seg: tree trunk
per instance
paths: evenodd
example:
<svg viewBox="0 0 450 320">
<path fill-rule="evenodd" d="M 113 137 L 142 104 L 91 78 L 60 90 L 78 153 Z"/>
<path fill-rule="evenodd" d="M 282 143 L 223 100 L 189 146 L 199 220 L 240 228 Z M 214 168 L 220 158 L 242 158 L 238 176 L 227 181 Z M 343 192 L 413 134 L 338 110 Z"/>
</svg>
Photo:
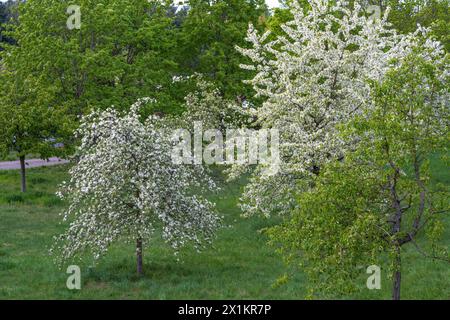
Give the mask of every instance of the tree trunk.
<svg viewBox="0 0 450 320">
<path fill-rule="evenodd" d="M 142 245 L 142 239 L 140 238 L 138 238 L 136 244 L 137 265 L 137 272 L 140 277 L 143 273 L 143 268 Z"/>
<path fill-rule="evenodd" d="M 20 156 L 20 165 L 21 183 L 21 192 L 26 192 L 26 175 L 25 160 L 25 156 Z"/>
<path fill-rule="evenodd" d="M 397 246 L 395 256 L 394 267 L 393 282 L 392 299 L 395 300 L 400 300 L 401 279 L 401 259 L 400 246 Z"/>
</svg>

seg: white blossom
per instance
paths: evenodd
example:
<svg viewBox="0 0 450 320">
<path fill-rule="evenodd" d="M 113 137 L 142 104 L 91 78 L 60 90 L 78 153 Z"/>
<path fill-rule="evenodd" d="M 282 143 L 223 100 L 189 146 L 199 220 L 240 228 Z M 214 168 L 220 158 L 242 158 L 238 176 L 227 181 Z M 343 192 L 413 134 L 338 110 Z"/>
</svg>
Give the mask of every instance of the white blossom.
<svg viewBox="0 0 450 320">
<path fill-rule="evenodd" d="M 342 157 L 346 147 L 338 134 L 338 125 L 346 122 L 353 116 L 371 107 L 370 90 L 367 80 L 380 80 L 390 67 L 390 61 L 406 56 L 410 51 L 411 43 L 416 39 L 414 35 L 406 36 L 398 35 L 387 21 L 388 10 L 382 19 L 367 18 L 361 7 L 357 3 L 352 9 L 342 1 L 310 0 L 311 9 L 306 12 L 294 1 L 291 7 L 293 20 L 281 26 L 284 33 L 272 41 L 268 41 L 268 32 L 260 36 L 250 24 L 246 41 L 251 42 L 251 48 L 236 48 L 253 62 L 242 68 L 256 71 L 256 76 L 246 82 L 251 84 L 259 97 L 265 98 L 264 103 L 252 114 L 256 119 L 256 126 L 279 129 L 280 137 L 281 169 L 277 175 L 266 177 L 261 175 L 262 169 L 258 166 L 244 192 L 242 208 L 249 214 L 260 212 L 266 215 L 275 212 L 288 212 L 295 204 L 295 194 L 299 181 L 317 172 L 325 162 Z"/>
<path fill-rule="evenodd" d="M 96 259 L 106 252 L 109 246 L 116 240 L 131 240 L 142 239 L 148 246 L 156 228 L 162 229 L 162 237 L 176 250 L 189 242 L 198 248 L 212 239 L 215 231 L 220 224 L 220 219 L 215 213 L 214 204 L 194 193 L 202 191 L 215 189 L 215 184 L 206 174 L 201 166 L 173 165 L 169 154 L 173 146 L 169 133 L 162 120 L 152 116 L 142 123 L 138 112 L 140 105 L 150 100 L 142 99 L 131 107 L 131 111 L 123 115 L 112 109 L 101 112 L 94 112 L 84 117 L 77 132 L 82 141 L 77 154 L 78 161 L 70 171 L 70 181 L 62 186 L 59 195 L 68 199 L 69 205 L 64 214 L 64 220 L 71 221 L 67 231 L 58 238 L 52 251 L 60 252 L 60 258 L 65 261 L 88 249 Z"/>
</svg>

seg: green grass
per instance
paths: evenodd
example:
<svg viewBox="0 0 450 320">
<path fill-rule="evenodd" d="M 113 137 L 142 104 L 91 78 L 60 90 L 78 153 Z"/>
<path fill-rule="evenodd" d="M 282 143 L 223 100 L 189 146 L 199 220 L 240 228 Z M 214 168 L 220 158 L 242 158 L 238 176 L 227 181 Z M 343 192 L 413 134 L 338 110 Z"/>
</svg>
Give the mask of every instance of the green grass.
<svg viewBox="0 0 450 320">
<path fill-rule="evenodd" d="M 306 295 L 304 275 L 287 268 L 273 249 L 267 246 L 267 239 L 260 230 L 276 223 L 277 219 L 266 219 L 260 218 L 242 219 L 236 205 L 244 180 L 224 187 L 220 194 L 210 196 L 216 203 L 221 214 L 225 216 L 226 228 L 220 231 L 214 245 L 200 254 L 189 248 L 182 250 L 179 263 L 167 245 L 156 238 L 151 247 L 144 251 L 144 277 L 138 278 L 135 274 L 135 264 L 134 249 L 132 245 L 116 244 L 97 265 L 81 264 L 82 288 L 79 292 L 66 289 L 66 273 L 55 266 L 48 252 L 53 237 L 63 231 L 59 214 L 66 206 L 54 194 L 58 184 L 67 178 L 67 166 L 28 169 L 29 192 L 23 196 L 19 191 L 19 174 L 14 171 L 0 171 L 0 299 L 292 299 L 303 299 Z M 434 299 L 450 299 L 450 268 L 448 263 L 425 260 L 417 253 L 407 248 L 404 271 L 403 298 Z M 356 298 L 379 299 L 390 299 L 389 283 L 384 278 L 382 290 L 376 291 L 363 290 Z M 273 286 L 277 279 L 285 273 L 292 274 L 291 281 L 281 286 Z M 450 179 L 448 172 L 439 176 L 448 183 Z M 367 277 L 362 269 L 361 282 L 363 286 Z M 445 241 L 449 244 L 450 232 L 447 228 Z"/>
<path fill-rule="evenodd" d="M 116 245 L 94 268 L 86 264 L 80 266 L 82 271 L 82 291 L 69 291 L 65 285 L 67 277 L 65 270 L 59 270 L 48 255 L 48 249 L 52 242 L 52 237 L 62 232 L 64 227 L 59 224 L 60 218 L 57 214 L 62 211 L 65 204 L 59 201 L 54 195 L 57 185 L 66 178 L 67 166 L 28 170 L 29 192 L 23 196 L 18 191 L 18 172 L 0 172 L 0 299 L 32 298 L 47 299 L 95 298 L 102 299 L 113 298 L 128 299 L 174 299 L 191 298 L 195 299 L 222 298 L 226 299 L 241 298 L 245 299 L 258 298 L 302 298 L 305 294 L 302 287 L 303 279 L 300 274 L 290 285 L 275 289 L 271 286 L 284 271 L 283 264 L 270 248 L 265 245 L 266 239 L 257 231 L 270 225 L 274 222 L 260 218 L 248 220 L 240 218 L 240 213 L 235 204 L 239 193 L 239 184 L 224 189 L 224 196 L 212 195 L 217 204 L 219 210 L 225 217 L 227 227 L 220 231 L 212 247 L 199 254 L 191 249 L 181 250 L 179 263 L 171 249 L 156 238 L 153 245 L 144 252 L 144 276 L 141 280 L 135 276 L 135 265 L 134 248 L 130 245 Z"/>
</svg>

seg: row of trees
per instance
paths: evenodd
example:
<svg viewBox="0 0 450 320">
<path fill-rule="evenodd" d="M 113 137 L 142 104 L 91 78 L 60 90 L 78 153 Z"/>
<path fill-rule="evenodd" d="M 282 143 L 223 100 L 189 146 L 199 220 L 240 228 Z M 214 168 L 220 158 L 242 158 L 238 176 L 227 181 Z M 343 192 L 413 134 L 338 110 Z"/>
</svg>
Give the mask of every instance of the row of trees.
<svg viewBox="0 0 450 320">
<path fill-rule="evenodd" d="M 21 159 L 23 176 L 22 191 L 26 189 L 24 176 L 25 156 L 30 153 L 39 154 L 44 158 L 54 155 L 72 154 L 74 142 L 72 134 L 78 125 L 80 117 L 94 108 L 105 109 L 112 106 L 119 110 L 125 109 L 140 97 L 154 98 L 156 103 L 141 112 L 147 115 L 155 113 L 179 113 L 183 108 L 184 98 L 192 86 L 189 76 L 199 72 L 208 80 L 216 84 L 222 96 L 233 98 L 250 95 L 251 88 L 241 83 L 244 76 L 238 65 L 244 60 L 234 49 L 234 45 L 243 43 L 246 27 L 250 21 L 262 28 L 260 17 L 267 13 L 267 8 L 263 0 L 204 1 L 198 0 L 188 1 L 184 7 L 175 7 L 172 2 L 139 0 L 78 1 L 81 11 L 81 29 L 70 30 L 65 26 L 68 18 L 66 11 L 71 2 L 55 0 L 41 1 L 29 0 L 19 4 L 17 14 L 21 18 L 1 27 L 10 29 L 5 34 L 17 43 L 12 45 L 6 45 L 1 57 L 0 90 L 0 148 L 4 153 L 15 151 Z M 65 149 L 57 149 L 53 147 L 56 142 L 64 143 Z"/>
<path fill-rule="evenodd" d="M 245 29 L 249 22 L 258 30 L 271 29 L 272 37 L 283 34 L 280 25 L 293 17 L 289 7 L 292 1 L 284 1 L 286 8 L 277 8 L 271 16 L 263 0 L 221 0 L 215 1 L 191 0 L 180 6 L 173 5 L 171 1 L 80 1 L 82 26 L 80 30 L 68 30 L 66 26 L 68 1 L 47 1 L 37 4 L 35 0 L 21 1 L 10 0 L 0 4 L 0 40 L 2 48 L 7 49 L 1 56 L 1 83 L 0 107 L 4 115 L 0 133 L 3 154 L 14 150 L 25 164 L 24 158 L 28 153 L 39 154 L 44 158 L 53 155 L 71 154 L 73 142 L 71 133 L 78 125 L 79 117 L 95 107 L 104 109 L 113 105 L 119 109 L 125 109 L 140 97 L 149 96 L 158 102 L 142 112 L 178 113 L 184 109 L 184 96 L 193 89 L 193 81 L 185 80 L 194 73 L 201 73 L 206 80 L 213 82 L 223 97 L 232 100 L 261 102 L 255 99 L 252 87 L 241 82 L 247 77 L 239 65 L 248 61 L 236 51 L 235 46 L 244 46 Z M 389 5 L 391 12 L 388 19 L 399 32 L 406 33 L 416 29 L 417 22 L 432 29 L 431 34 L 443 43 L 447 51 L 449 46 L 448 34 L 449 18 L 447 1 L 433 0 L 400 1 L 396 0 L 376 1 L 350 1 L 350 6 L 355 2 L 366 8 L 371 5 L 380 5 L 382 15 Z M 66 150 L 52 148 L 55 142 L 63 142 Z M 310 7 L 309 1 L 298 1 L 304 9 Z M 39 97 L 28 91 L 32 87 Z"/>
<path fill-rule="evenodd" d="M 67 260 L 84 249 L 90 249 L 97 257 L 106 251 L 110 243 L 124 236 L 136 240 L 139 272 L 142 260 L 142 243 L 148 243 L 153 227 L 162 225 L 165 238 L 176 247 L 190 241 L 199 245 L 210 238 L 219 221 L 208 202 L 189 194 L 189 186 L 199 174 L 185 167 L 172 166 L 163 151 L 171 149 L 169 139 L 155 129 L 194 120 L 211 121 L 209 127 L 241 126 L 280 130 L 282 163 L 277 174 L 268 176 L 265 165 L 230 167 L 231 177 L 250 171 L 250 182 L 243 191 L 242 208 L 246 215 L 280 213 L 286 218 L 285 223 L 270 230 L 271 239 L 291 261 L 298 261 L 310 277 L 312 289 L 351 291 L 361 264 L 376 264 L 387 257 L 393 273 L 393 298 L 400 298 L 401 247 L 411 242 L 424 252 L 415 241 L 425 229 L 430 232 L 431 257 L 445 259 L 447 254 L 436 242 L 443 228 L 442 217 L 448 210 L 447 189 L 434 184 L 429 176 L 428 159 L 433 152 L 447 153 L 448 141 L 448 54 L 438 38 L 445 44 L 445 34 L 435 27 L 449 22 L 439 14 L 429 20 L 430 31 L 420 27 L 412 33 L 394 28 L 396 23 L 412 12 L 426 16 L 427 8 L 441 8 L 442 1 L 418 2 L 410 13 L 400 0 L 393 9 L 398 15 L 391 18 L 383 0 L 379 19 L 367 12 L 368 1 L 347 2 L 322 0 L 290 1 L 267 20 L 265 5 L 259 1 L 189 1 L 189 8 L 176 11 L 170 3 L 141 1 L 81 1 L 81 30 L 66 30 L 66 1 L 27 1 L 19 9 L 20 23 L 14 26 L 11 35 L 18 45 L 8 46 L 2 57 L 0 120 L 0 134 L 3 150 L 17 150 L 23 159 L 29 150 L 36 150 L 45 156 L 55 152 L 53 145 L 59 138 L 66 146 L 63 152 L 72 153 L 71 147 L 81 140 L 78 163 L 71 172 L 72 178 L 65 189 L 70 201 L 67 217 L 74 216 L 75 220 L 56 247 Z M 178 119 L 154 120 L 152 114 L 179 114 Z M 151 103 L 127 111 L 129 105 L 143 97 Z M 82 116 L 79 140 L 72 138 L 72 133 L 79 125 Z M 194 90 L 195 73 L 202 73 L 202 81 Z M 92 109 L 107 110 L 88 114 Z"/>
</svg>

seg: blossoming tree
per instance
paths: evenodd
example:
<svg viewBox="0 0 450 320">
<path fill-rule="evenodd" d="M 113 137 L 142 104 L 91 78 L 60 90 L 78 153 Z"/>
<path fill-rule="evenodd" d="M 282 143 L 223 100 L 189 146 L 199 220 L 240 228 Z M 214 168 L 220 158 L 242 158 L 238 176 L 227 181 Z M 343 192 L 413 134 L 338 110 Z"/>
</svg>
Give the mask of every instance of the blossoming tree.
<svg viewBox="0 0 450 320">
<path fill-rule="evenodd" d="M 252 44 L 251 48 L 237 48 L 253 62 L 242 67 L 257 73 L 250 81 L 258 96 L 266 99 L 260 108 L 253 111 L 257 126 L 278 129 L 280 134 L 281 169 L 277 175 L 267 176 L 261 174 L 262 169 L 258 166 L 243 196 L 243 208 L 248 214 L 259 212 L 268 215 L 274 212 L 289 212 L 295 205 L 295 193 L 298 182 L 309 176 L 317 174 L 325 162 L 341 157 L 346 146 L 336 133 L 337 127 L 365 109 L 370 108 L 371 102 L 369 98 L 370 88 L 366 79 L 380 79 L 388 68 L 388 63 L 391 59 L 404 56 L 409 50 L 410 37 L 398 36 L 387 21 L 387 15 L 377 20 L 364 14 L 364 10 L 357 4 L 352 9 L 342 1 L 309 0 L 309 10 L 304 9 L 294 0 L 291 5 L 293 20 L 281 26 L 284 34 L 276 36 L 274 40 L 269 40 L 269 32 L 259 35 L 251 25 L 246 39 Z"/>
<path fill-rule="evenodd" d="M 449 249 L 443 236 L 448 228 L 446 221 L 450 212 L 449 189 L 447 185 L 440 183 L 439 175 L 435 174 L 448 157 L 450 111 L 449 104 L 449 59 L 440 48 L 431 48 L 425 44 L 393 66 L 381 82 L 371 82 L 374 106 L 342 128 L 342 138 L 352 141 L 355 135 L 362 140 L 354 152 L 348 152 L 343 160 L 325 164 L 315 182 L 315 188 L 300 195 L 298 199 L 299 206 L 284 223 L 269 230 L 271 240 L 292 265 L 299 265 L 308 276 L 308 283 L 311 297 L 324 297 L 358 292 L 363 288 L 359 279 L 369 266 L 377 266 L 391 275 L 382 283 L 391 282 L 392 299 L 399 300 L 401 295 L 402 271 L 410 269 L 417 260 L 404 258 L 407 251 L 414 251 L 424 258 L 432 259 L 447 269 L 450 261 Z M 443 159 L 437 160 L 439 153 Z"/>
<path fill-rule="evenodd" d="M 193 187 L 197 190 L 214 189 L 215 185 L 208 177 L 200 166 L 190 166 L 174 165 L 170 157 L 172 142 L 164 127 L 162 120 L 152 117 L 142 122 L 138 112 L 139 106 L 146 101 L 141 100 L 132 107 L 130 112 L 122 116 L 112 108 L 102 112 L 94 112 L 84 118 L 78 131 L 81 141 L 81 145 L 78 150 L 78 161 L 70 171 L 71 179 L 61 187 L 60 196 L 69 200 L 69 207 L 64 213 L 64 219 L 72 219 L 68 230 L 57 239 L 54 250 L 60 253 L 61 261 L 69 259 L 86 250 L 90 250 L 96 259 L 106 252 L 114 241 L 122 239 L 136 241 L 137 265 L 137 273 L 142 275 L 142 252 L 144 244 L 148 244 L 156 227 L 162 228 L 162 237 L 176 249 L 189 242 L 199 248 L 206 242 L 210 241 L 221 220 L 214 212 L 214 204 L 192 192 Z"/>
</svg>

